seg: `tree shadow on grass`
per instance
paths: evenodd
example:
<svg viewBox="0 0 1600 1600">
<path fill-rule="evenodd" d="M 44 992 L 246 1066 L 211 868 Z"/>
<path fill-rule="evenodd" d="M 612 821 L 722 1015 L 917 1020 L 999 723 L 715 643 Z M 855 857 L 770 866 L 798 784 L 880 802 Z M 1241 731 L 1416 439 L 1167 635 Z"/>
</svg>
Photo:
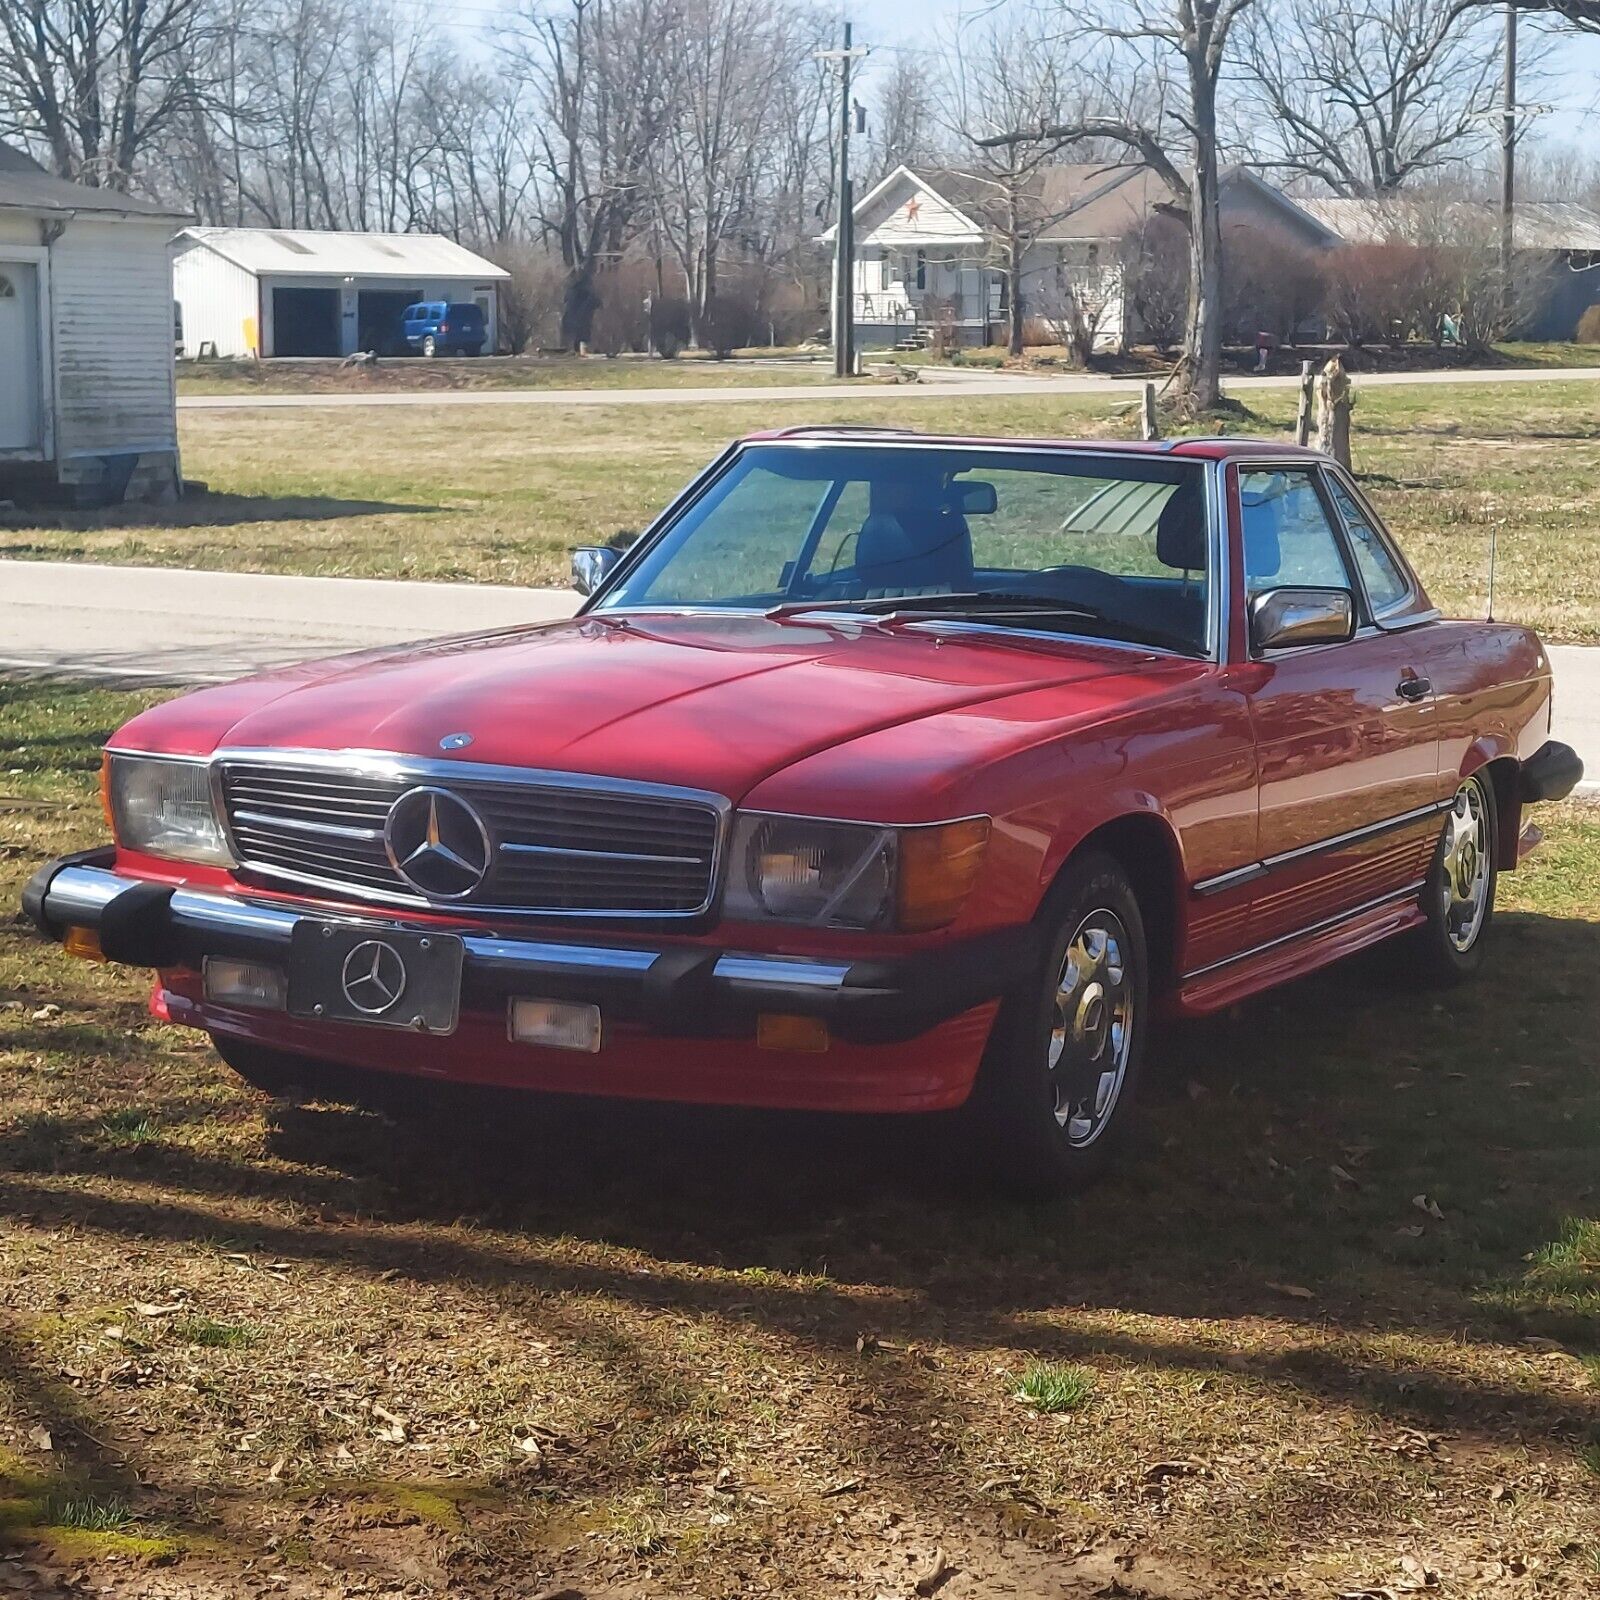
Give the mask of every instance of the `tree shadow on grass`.
<svg viewBox="0 0 1600 1600">
<path fill-rule="evenodd" d="M 1501 1429 L 1548 1434 L 1572 1425 L 1571 1408 L 1514 1384 L 1487 1385 L 1383 1356 L 1374 1341 L 1388 1330 L 1497 1345 L 1534 1334 L 1583 1343 L 1594 1336 L 1581 1311 L 1517 1290 L 1529 1256 L 1594 1199 L 1600 1099 L 1590 1063 L 1600 926 L 1514 914 L 1497 924 L 1495 956 L 1483 980 L 1440 998 L 1386 984 L 1387 952 L 1303 982 L 1211 1025 L 1173 1030 L 1140 1137 L 1116 1176 L 1084 1196 L 1046 1203 L 996 1199 L 947 1129 L 927 1121 L 776 1116 L 655 1106 L 446 1097 L 422 1124 L 398 1125 L 342 1108 L 275 1109 L 268 1127 L 269 1166 L 180 1141 L 130 1149 L 108 1141 L 95 1117 L 53 1118 L 45 1131 L 15 1121 L 0 1143 L 0 1206 L 123 1238 L 234 1239 L 240 1248 L 434 1282 L 457 1279 L 747 1321 L 834 1354 L 849 1349 L 867 1318 L 887 1337 L 1077 1357 L 1096 1351 L 1170 1370 L 1235 1372 L 1428 1427 L 1470 1415 Z M 1106 1331 L 1102 1315 L 1264 1320 L 1350 1336 L 1352 1348 L 1235 1355 L 1211 1342 Z M 563 1237 L 638 1253 L 649 1265 L 622 1267 L 547 1247 Z M 163 1103 L 159 1078 L 146 1086 L 154 1116 L 173 1129 L 206 1115 L 200 1101 Z M 239 1197 L 291 1204 L 303 1222 L 229 1214 Z M 103 1181 L 71 1190 L 37 1180 L 40 1172 Z M 70 1032 L 23 1039 L 73 1053 Z M 475 1225 L 468 1239 L 447 1230 L 463 1217 Z"/>
</svg>

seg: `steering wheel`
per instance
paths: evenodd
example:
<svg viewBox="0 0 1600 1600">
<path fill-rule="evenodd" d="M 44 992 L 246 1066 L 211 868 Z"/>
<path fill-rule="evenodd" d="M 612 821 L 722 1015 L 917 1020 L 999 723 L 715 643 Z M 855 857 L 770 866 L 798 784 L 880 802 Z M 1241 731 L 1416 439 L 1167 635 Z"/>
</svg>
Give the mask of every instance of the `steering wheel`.
<svg viewBox="0 0 1600 1600">
<path fill-rule="evenodd" d="M 1030 587 L 1038 587 L 1041 592 L 1061 599 L 1064 605 L 1078 599 L 1098 610 L 1115 611 L 1128 590 L 1122 577 L 1095 568 L 1072 564 L 1064 564 L 1041 569 L 1031 576 Z M 1038 580 L 1064 578 L 1070 579 L 1068 584 L 1058 587 L 1056 583 L 1042 584 Z"/>
</svg>

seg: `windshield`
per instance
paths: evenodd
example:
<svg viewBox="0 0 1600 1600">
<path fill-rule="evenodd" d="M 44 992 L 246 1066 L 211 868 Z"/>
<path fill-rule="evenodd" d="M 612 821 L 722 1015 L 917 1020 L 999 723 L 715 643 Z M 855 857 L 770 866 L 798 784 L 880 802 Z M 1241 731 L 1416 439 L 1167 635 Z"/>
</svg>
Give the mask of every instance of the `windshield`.
<svg viewBox="0 0 1600 1600">
<path fill-rule="evenodd" d="M 1211 559 L 1200 464 L 1159 458 L 947 446 L 773 445 L 747 446 L 683 513 L 597 609 L 712 607 L 792 613 L 814 608 L 919 617 L 969 617 L 1000 626 L 1057 629 L 1204 653 Z"/>
</svg>

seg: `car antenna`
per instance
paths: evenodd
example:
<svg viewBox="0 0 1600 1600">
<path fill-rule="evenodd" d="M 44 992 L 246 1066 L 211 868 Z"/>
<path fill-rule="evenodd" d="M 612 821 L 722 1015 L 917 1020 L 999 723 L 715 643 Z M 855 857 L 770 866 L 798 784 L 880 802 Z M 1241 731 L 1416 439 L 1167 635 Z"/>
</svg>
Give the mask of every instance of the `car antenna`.
<svg viewBox="0 0 1600 1600">
<path fill-rule="evenodd" d="M 1498 518 L 1490 523 L 1489 545 L 1489 557 L 1487 587 L 1487 602 L 1486 621 L 1494 622 L 1495 584 L 1497 557 L 1497 545 L 1500 522 Z"/>
</svg>

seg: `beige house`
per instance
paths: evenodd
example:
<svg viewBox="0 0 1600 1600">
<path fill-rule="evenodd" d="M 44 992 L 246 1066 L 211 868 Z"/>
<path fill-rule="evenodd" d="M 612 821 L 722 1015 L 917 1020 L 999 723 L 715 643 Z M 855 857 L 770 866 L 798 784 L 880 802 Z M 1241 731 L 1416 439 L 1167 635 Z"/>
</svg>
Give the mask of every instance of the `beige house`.
<svg viewBox="0 0 1600 1600">
<path fill-rule="evenodd" d="M 1002 341 L 1008 312 L 1008 217 L 1013 199 L 995 177 L 973 170 L 899 167 L 863 196 L 855 208 L 854 313 L 857 343 L 865 349 L 927 342 L 935 327 L 960 344 L 981 345 Z M 1158 213 L 1185 219 L 1171 188 L 1150 168 L 1130 162 L 1047 165 L 1031 175 L 1017 198 L 1024 249 L 1020 281 L 1025 314 L 1054 319 L 1072 302 L 1091 317 L 1095 344 L 1104 349 L 1120 348 L 1139 334 L 1130 296 L 1124 242 Z M 1304 248 L 1324 248 L 1336 242 L 1334 233 L 1249 169 L 1234 167 L 1223 174 L 1222 193 L 1224 225 L 1246 223 L 1280 232 Z"/>
</svg>

